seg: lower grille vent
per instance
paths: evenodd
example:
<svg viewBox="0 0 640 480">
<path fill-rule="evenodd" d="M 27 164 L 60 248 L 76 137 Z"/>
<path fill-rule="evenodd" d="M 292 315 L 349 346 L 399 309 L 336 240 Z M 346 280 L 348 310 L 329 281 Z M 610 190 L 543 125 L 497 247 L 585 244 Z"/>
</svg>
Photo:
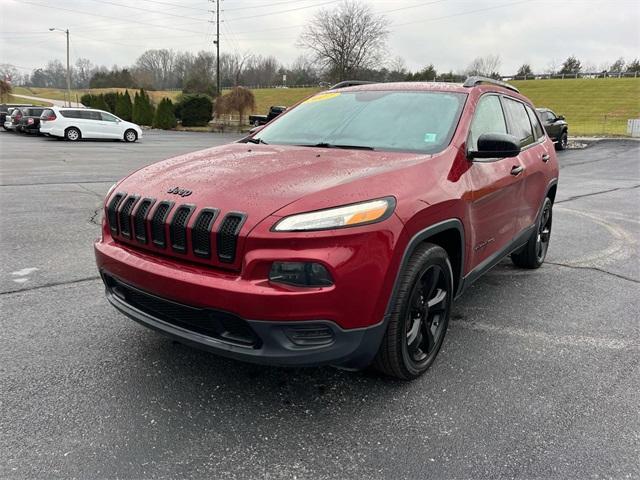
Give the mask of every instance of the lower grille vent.
<svg viewBox="0 0 640 480">
<path fill-rule="evenodd" d="M 107 274 L 102 274 L 108 289 L 118 298 L 137 309 L 142 311 L 153 317 L 175 326 L 229 343 L 247 347 L 259 348 L 261 344 L 259 337 L 245 320 L 233 314 L 221 311 L 194 307 L 171 301 L 137 289 L 119 281 Z"/>
</svg>

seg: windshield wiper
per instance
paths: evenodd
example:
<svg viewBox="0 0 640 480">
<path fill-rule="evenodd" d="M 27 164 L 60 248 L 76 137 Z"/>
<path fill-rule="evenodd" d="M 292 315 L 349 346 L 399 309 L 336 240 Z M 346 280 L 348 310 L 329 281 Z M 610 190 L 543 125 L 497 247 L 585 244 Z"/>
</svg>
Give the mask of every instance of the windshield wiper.
<svg viewBox="0 0 640 480">
<path fill-rule="evenodd" d="M 248 138 L 247 140 L 246 138 L 246 143 L 260 144 L 264 144 L 267 145 L 268 143 L 263 140 L 259 138 Z"/>
<path fill-rule="evenodd" d="M 323 148 L 331 148 L 348 149 L 371 150 L 371 151 L 375 150 L 374 148 L 369 146 L 355 145 L 332 144 L 325 142 L 321 142 L 316 144 L 310 145 L 300 145 L 303 146 Z"/>
</svg>

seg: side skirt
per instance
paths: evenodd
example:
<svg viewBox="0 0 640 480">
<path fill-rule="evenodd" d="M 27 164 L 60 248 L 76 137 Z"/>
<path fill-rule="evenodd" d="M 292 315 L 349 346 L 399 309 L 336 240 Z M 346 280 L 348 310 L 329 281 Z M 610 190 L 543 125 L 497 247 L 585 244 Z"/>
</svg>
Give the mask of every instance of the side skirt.
<svg viewBox="0 0 640 480">
<path fill-rule="evenodd" d="M 524 246 L 527 242 L 534 231 L 535 231 L 535 224 L 520 232 L 514 239 L 502 249 L 485 260 L 470 272 L 463 278 L 461 287 L 457 296 L 455 297 L 457 298 L 470 286 L 479 278 L 490 270 L 504 258 Z"/>
</svg>

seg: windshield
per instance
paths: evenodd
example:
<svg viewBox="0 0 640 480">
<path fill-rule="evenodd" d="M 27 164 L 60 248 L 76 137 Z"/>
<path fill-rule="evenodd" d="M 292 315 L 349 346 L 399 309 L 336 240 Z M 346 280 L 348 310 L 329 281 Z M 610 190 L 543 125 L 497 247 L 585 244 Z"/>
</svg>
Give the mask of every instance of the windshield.
<svg viewBox="0 0 640 480">
<path fill-rule="evenodd" d="M 253 141 L 270 144 L 355 148 L 369 148 L 377 150 L 392 150 L 434 153 L 442 150 L 448 145 L 455 130 L 466 97 L 464 93 L 404 91 L 358 91 L 354 92 L 329 92 L 319 94 L 305 101 L 263 129 L 254 137 Z"/>
</svg>

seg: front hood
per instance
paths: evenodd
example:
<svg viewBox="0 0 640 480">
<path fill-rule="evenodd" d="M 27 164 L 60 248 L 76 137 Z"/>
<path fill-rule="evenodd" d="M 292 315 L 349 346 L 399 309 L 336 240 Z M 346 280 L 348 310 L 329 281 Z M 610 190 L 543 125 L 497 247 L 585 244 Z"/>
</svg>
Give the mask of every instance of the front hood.
<svg viewBox="0 0 640 480">
<path fill-rule="evenodd" d="M 372 151 L 244 144 L 230 144 L 184 155 L 148 166 L 129 176 L 118 185 L 117 191 L 176 202 L 194 204 L 198 209 L 206 207 L 219 208 L 223 214 L 230 211 L 247 213 L 246 227 L 251 227 L 267 216 L 296 200 L 314 193 L 398 168 L 400 164 L 407 165 L 425 158 L 414 153 L 376 152 Z M 191 191 L 190 195 L 183 197 L 167 192 L 176 188 Z"/>
</svg>

